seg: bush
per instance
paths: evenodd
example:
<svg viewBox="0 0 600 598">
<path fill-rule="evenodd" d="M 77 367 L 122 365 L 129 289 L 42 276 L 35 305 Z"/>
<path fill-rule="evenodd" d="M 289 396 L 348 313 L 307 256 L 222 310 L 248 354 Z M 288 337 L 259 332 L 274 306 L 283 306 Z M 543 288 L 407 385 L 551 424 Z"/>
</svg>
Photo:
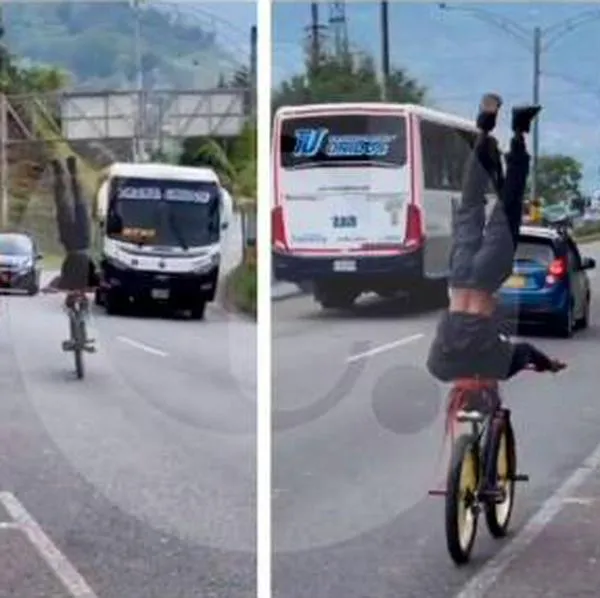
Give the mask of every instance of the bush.
<svg viewBox="0 0 600 598">
<path fill-rule="evenodd" d="M 235 309 L 255 317 L 257 312 L 257 276 L 255 264 L 240 264 L 229 274 L 227 284 L 227 303 Z"/>
</svg>

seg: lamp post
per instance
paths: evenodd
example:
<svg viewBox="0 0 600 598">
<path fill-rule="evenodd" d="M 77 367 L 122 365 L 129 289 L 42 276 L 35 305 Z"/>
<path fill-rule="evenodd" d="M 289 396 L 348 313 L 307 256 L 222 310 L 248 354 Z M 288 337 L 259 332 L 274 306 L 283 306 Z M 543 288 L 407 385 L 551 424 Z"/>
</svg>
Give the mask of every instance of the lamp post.
<svg viewBox="0 0 600 598">
<path fill-rule="evenodd" d="M 533 58 L 533 78 L 532 101 L 536 105 L 540 103 L 541 58 L 543 53 L 564 36 L 572 32 L 581 26 L 589 22 L 600 19 L 600 8 L 584 10 L 569 18 L 544 28 L 537 26 L 532 31 L 511 19 L 485 9 L 439 3 L 439 9 L 447 11 L 458 11 L 467 13 L 478 19 L 506 32 L 532 52 Z M 537 197 L 537 185 L 539 150 L 539 124 L 537 118 L 533 124 L 533 131 L 532 180 L 531 189 L 532 199 Z"/>
</svg>

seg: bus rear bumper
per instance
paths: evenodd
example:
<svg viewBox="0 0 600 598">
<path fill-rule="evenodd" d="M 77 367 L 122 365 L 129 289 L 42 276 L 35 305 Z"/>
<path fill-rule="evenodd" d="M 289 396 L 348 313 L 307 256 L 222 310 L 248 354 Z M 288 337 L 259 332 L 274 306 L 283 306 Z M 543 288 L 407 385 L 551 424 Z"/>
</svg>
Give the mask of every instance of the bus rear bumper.
<svg viewBox="0 0 600 598">
<path fill-rule="evenodd" d="M 276 280 L 300 284 L 309 282 L 313 284 L 338 282 L 342 284 L 346 283 L 366 291 L 370 290 L 377 291 L 381 286 L 402 288 L 411 283 L 422 280 L 422 250 L 418 249 L 413 251 L 391 256 L 363 255 L 307 256 L 273 252 L 273 272 Z"/>
</svg>

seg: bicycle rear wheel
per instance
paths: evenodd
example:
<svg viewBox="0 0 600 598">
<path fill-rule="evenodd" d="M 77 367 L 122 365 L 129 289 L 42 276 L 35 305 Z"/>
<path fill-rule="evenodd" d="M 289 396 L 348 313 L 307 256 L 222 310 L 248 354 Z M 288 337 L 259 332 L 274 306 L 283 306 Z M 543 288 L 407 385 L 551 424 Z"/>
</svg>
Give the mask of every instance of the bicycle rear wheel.
<svg viewBox="0 0 600 598">
<path fill-rule="evenodd" d="M 445 512 L 445 521 L 447 546 L 450 556 L 457 565 L 468 563 L 476 536 L 478 521 L 478 506 L 476 500 L 480 474 L 478 445 L 476 440 L 473 436 L 464 434 L 457 439 L 453 447 L 450 467 L 447 478 Z"/>
<path fill-rule="evenodd" d="M 485 514 L 487 526 L 491 535 L 496 538 L 501 538 L 507 535 L 514 504 L 516 464 L 516 447 L 514 434 L 509 418 L 502 416 L 492 424 L 486 444 L 485 457 L 485 463 L 488 468 L 488 483 L 493 483 L 504 495 L 504 499 L 501 503 L 491 500 L 485 502 Z"/>
</svg>

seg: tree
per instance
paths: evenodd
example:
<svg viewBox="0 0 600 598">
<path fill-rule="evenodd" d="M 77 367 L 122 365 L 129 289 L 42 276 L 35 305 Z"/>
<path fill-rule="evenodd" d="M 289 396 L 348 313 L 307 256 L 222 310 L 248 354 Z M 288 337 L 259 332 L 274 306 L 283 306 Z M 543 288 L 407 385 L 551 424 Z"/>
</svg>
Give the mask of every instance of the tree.
<svg viewBox="0 0 600 598">
<path fill-rule="evenodd" d="M 348 52 L 340 56 L 327 54 L 323 54 L 315 66 L 307 59 L 305 73 L 293 76 L 274 91 L 273 98 L 274 109 L 283 105 L 344 101 L 379 101 L 382 97 L 382 89 L 374 59 L 367 55 L 354 55 Z M 389 74 L 387 99 L 392 102 L 423 104 L 426 98 L 426 90 L 402 68 L 396 68 Z"/>
<path fill-rule="evenodd" d="M 583 177 L 582 170 L 582 164 L 570 156 L 559 154 L 540 156 L 538 163 L 537 181 L 539 195 L 544 198 L 547 205 L 553 204 L 564 201 L 578 200 L 582 195 L 580 185 Z"/>
</svg>

